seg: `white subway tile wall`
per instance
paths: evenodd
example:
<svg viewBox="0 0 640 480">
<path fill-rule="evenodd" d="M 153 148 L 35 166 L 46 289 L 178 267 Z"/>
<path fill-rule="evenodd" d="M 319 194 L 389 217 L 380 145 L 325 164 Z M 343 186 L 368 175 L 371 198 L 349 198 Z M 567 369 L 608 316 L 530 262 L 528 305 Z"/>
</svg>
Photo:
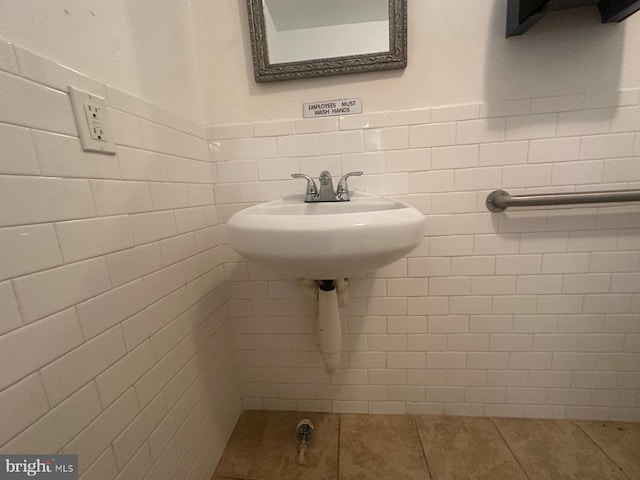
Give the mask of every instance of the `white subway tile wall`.
<svg viewBox="0 0 640 480">
<path fill-rule="evenodd" d="M 334 376 L 325 375 L 315 344 L 314 304 L 300 294 L 296 281 L 246 262 L 228 247 L 226 271 L 244 408 L 383 413 L 420 413 L 640 420 L 640 218 L 636 205 L 535 209 L 491 213 L 483 206 L 488 192 L 501 188 L 514 194 L 633 188 L 640 187 L 640 89 L 621 91 L 522 99 L 355 115 L 332 120 L 289 120 L 209 127 L 210 148 L 218 171 L 217 200 L 223 219 L 249 204 L 303 191 L 303 184 L 291 181 L 288 174 L 298 171 L 315 176 L 327 168 L 335 177 L 356 169 L 366 173 L 349 184 L 353 188 L 390 196 L 414 205 L 425 214 L 425 238 L 421 245 L 395 265 L 351 279 L 351 296 L 341 311 L 344 337 L 341 370 Z M 263 145 L 252 150 L 248 164 L 247 145 Z"/>
<path fill-rule="evenodd" d="M 484 201 L 491 189 L 504 188 L 515 194 L 640 187 L 640 89 L 442 106 L 319 119 L 292 119 L 204 127 L 0 39 L 0 250 L 0 424 L 0 451 L 10 453 L 80 453 L 80 479 L 174 478 L 209 478 L 242 408 L 396 414 L 409 413 L 640 420 L 640 218 L 634 205 L 514 210 L 498 214 L 486 212 Z M 350 187 L 406 200 L 425 214 L 425 239 L 413 252 L 388 267 L 351 279 L 350 299 L 342 309 L 343 347 L 340 372 L 327 376 L 316 348 L 314 303 L 298 290 L 297 281 L 248 262 L 227 246 L 224 223 L 238 208 L 304 190 L 289 174 L 298 171 L 316 176 L 326 168 L 335 176 L 362 169 L 366 176 L 351 179 Z M 114 157 L 81 152 L 65 86 L 72 84 L 106 97 L 118 153 Z"/>
<path fill-rule="evenodd" d="M 218 173 L 210 159 L 205 127 L 177 116 L 0 39 L 0 229 L 0 423 L 0 451 L 4 453 L 78 453 L 80 479 L 128 479 L 183 478 L 210 478 L 241 409 L 233 351 L 233 334 L 224 281 L 225 244 L 213 190 Z M 116 156 L 82 152 L 66 91 L 69 83 L 106 97 L 117 148 Z M 276 145 L 272 138 L 248 139 L 236 151 L 250 159 Z"/>
</svg>

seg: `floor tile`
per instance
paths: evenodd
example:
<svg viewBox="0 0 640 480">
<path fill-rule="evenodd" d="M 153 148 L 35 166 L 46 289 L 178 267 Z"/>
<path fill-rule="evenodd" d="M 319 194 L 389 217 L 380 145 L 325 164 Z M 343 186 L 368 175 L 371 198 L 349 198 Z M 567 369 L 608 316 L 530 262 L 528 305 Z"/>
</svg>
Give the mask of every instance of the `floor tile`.
<svg viewBox="0 0 640 480">
<path fill-rule="evenodd" d="M 594 443 L 577 425 L 570 421 L 550 420 L 506 419 L 493 419 L 496 425 L 530 480 L 574 479 L 578 480 L 627 479 L 620 470 Z"/>
<path fill-rule="evenodd" d="M 270 417 L 270 413 L 261 411 L 243 411 L 229 440 L 222 456 L 214 473 L 214 479 L 233 478 L 246 479 L 253 460 L 257 454 L 258 450 L 265 428 Z"/>
<path fill-rule="evenodd" d="M 338 414 L 289 412 L 274 412 L 269 419 L 256 456 L 249 472 L 248 478 L 254 480 L 332 480 L 337 478 L 338 448 L 339 418 Z M 306 455 L 307 464 L 303 465 L 296 465 L 297 449 L 296 428 L 299 421 L 304 418 L 310 418 L 316 427 Z"/>
<path fill-rule="evenodd" d="M 379 479 L 392 480 L 400 479 L 407 480 L 426 480 L 430 478 L 426 465 L 416 429 L 410 417 L 403 415 L 342 415 L 340 429 L 339 480 L 375 480 Z"/>
<path fill-rule="evenodd" d="M 617 464 L 630 479 L 640 479 L 640 424 L 636 423 L 602 422 L 588 422 L 578 421 L 578 425 L 605 453 L 612 461 Z"/>
<path fill-rule="evenodd" d="M 501 480 L 627 479 L 640 479 L 640 424 L 634 423 L 521 419 L 497 419 L 443 416 L 346 415 L 249 411 L 242 414 L 220 461 L 212 480 L 290 480 L 302 478 L 314 480 L 403 479 L 439 480 L 465 480 L 470 479 Z M 303 466 L 296 465 L 297 443 L 294 432 L 298 421 L 303 417 L 311 418 L 317 425 L 307 456 L 308 463 Z"/>
<path fill-rule="evenodd" d="M 490 419 L 486 418 L 431 416 L 415 416 L 414 420 L 418 429 L 422 445 L 433 480 L 475 479 L 490 480 L 526 480 L 526 477 L 496 427 Z"/>
</svg>

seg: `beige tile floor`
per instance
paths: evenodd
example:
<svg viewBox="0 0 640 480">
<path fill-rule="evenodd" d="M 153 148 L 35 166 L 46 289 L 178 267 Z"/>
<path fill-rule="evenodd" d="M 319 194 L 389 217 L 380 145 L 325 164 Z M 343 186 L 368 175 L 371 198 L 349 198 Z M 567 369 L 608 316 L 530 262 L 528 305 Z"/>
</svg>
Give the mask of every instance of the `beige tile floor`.
<svg viewBox="0 0 640 480">
<path fill-rule="evenodd" d="M 357 415 L 318 413 L 246 411 L 242 414 L 211 480 L 243 479 L 258 480 L 375 480 L 379 479 L 398 480 L 463 480 L 472 479 L 495 480 L 577 480 L 640 479 L 640 423 L 630 423 L 435 416 Z M 295 428 L 301 418 L 310 418 L 316 427 L 307 455 L 307 464 L 300 466 L 295 463 L 297 448 Z"/>
</svg>

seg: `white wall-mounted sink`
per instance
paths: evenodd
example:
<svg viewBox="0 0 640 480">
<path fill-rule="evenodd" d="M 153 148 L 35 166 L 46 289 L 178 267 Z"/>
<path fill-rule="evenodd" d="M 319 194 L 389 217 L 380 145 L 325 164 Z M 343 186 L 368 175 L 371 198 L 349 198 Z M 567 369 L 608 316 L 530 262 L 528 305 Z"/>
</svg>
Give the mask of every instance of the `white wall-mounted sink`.
<svg viewBox="0 0 640 480">
<path fill-rule="evenodd" d="M 424 214 L 408 204 L 376 195 L 353 191 L 349 202 L 304 203 L 304 195 L 290 195 L 274 201 L 258 204 L 235 213 L 228 222 L 227 228 L 229 243 L 242 256 L 275 271 L 293 276 L 320 280 L 341 278 L 376 270 L 401 258 L 419 244 L 423 235 Z"/>
</svg>

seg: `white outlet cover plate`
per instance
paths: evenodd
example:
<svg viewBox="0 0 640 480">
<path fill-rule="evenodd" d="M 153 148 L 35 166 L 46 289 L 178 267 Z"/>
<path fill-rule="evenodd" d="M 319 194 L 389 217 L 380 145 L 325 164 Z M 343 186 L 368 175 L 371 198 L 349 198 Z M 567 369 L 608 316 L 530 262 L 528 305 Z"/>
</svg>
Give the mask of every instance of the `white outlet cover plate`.
<svg viewBox="0 0 640 480">
<path fill-rule="evenodd" d="M 115 154 L 116 150 L 109 122 L 105 99 L 87 92 L 79 90 L 70 85 L 68 88 L 78 132 L 83 150 L 111 154 Z M 93 128 L 89 123 L 85 110 L 85 103 L 99 107 L 100 117 L 100 126 L 102 130 L 102 134 L 100 139 L 92 138 L 90 128 Z"/>
</svg>

